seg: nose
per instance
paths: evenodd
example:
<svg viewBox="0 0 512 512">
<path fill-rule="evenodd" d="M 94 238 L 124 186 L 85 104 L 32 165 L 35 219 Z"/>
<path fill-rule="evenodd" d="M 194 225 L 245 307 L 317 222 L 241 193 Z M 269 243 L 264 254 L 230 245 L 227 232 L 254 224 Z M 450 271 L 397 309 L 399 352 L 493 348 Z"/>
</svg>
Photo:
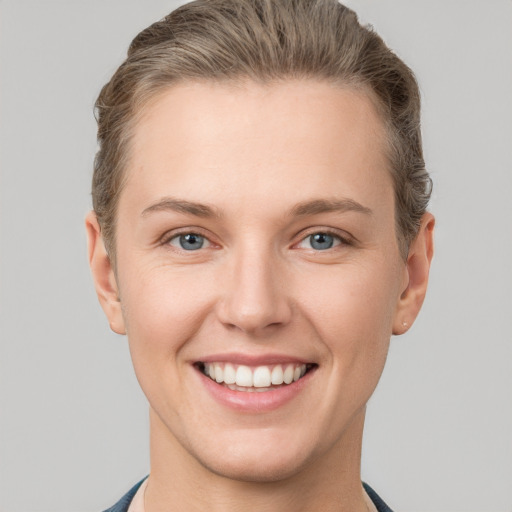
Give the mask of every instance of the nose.
<svg viewBox="0 0 512 512">
<path fill-rule="evenodd" d="M 263 336 L 289 323 L 292 315 L 291 303 L 287 295 L 287 285 L 282 270 L 284 262 L 280 262 L 277 256 L 248 248 L 231 258 L 224 274 L 225 278 L 220 284 L 223 288 L 217 310 L 218 319 L 226 326 L 256 336 Z"/>
</svg>

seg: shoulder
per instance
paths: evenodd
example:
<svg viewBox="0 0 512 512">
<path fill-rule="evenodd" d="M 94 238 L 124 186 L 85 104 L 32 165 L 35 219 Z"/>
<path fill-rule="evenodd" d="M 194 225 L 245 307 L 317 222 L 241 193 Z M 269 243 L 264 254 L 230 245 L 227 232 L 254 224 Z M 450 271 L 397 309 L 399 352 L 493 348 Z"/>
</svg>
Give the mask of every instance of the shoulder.
<svg viewBox="0 0 512 512">
<path fill-rule="evenodd" d="M 131 502 L 137 491 L 144 481 L 148 478 L 146 477 L 131 488 L 116 504 L 109 508 L 103 512 L 127 512 Z"/>
<path fill-rule="evenodd" d="M 365 490 L 377 509 L 378 512 L 393 512 L 380 497 L 369 485 L 363 482 L 363 485 Z"/>
</svg>

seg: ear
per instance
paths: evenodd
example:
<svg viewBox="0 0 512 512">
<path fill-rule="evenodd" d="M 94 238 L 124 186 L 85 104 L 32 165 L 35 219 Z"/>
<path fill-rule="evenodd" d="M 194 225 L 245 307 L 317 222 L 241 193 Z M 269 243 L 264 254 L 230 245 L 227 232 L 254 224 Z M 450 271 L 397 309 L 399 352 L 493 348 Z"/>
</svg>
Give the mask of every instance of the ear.
<svg viewBox="0 0 512 512">
<path fill-rule="evenodd" d="M 100 227 L 95 213 L 92 210 L 86 217 L 85 222 L 88 240 L 88 252 L 89 262 L 99 301 L 106 315 L 112 330 L 118 334 L 126 334 L 120 299 L 116 280 L 110 259 L 107 253 L 104 245 Z"/>
<path fill-rule="evenodd" d="M 404 286 L 403 291 L 399 299 L 393 324 L 393 334 L 398 335 L 405 333 L 410 327 L 416 318 L 422 306 L 426 293 L 428 281 L 430 266 L 434 250 L 434 242 L 433 237 L 435 221 L 433 215 L 429 213 L 425 213 L 421 220 L 420 228 L 416 237 L 413 241 L 410 246 L 406 264 L 404 271 Z"/>
</svg>

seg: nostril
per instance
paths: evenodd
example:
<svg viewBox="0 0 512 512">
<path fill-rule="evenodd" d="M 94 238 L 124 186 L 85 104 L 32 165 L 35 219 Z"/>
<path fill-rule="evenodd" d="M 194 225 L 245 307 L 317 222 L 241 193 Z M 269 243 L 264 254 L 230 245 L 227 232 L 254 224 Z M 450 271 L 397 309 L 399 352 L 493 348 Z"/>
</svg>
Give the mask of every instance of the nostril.
<svg viewBox="0 0 512 512">
<path fill-rule="evenodd" d="M 251 311 L 247 310 L 243 310 L 235 305 L 225 305 L 219 309 L 218 319 L 230 330 L 238 330 L 247 333 L 261 333 L 275 330 L 285 325 L 290 321 L 291 315 L 286 306 L 282 305 L 276 305 L 272 307 L 255 309 Z"/>
<path fill-rule="evenodd" d="M 274 330 L 290 321 L 291 315 L 291 308 L 285 289 L 277 284 L 281 281 L 276 278 L 274 264 L 268 260 L 268 255 L 257 254 L 258 251 L 250 250 L 234 262 L 232 275 L 222 284 L 222 291 L 216 306 L 217 317 L 226 327 L 252 333 L 270 328 Z"/>
</svg>

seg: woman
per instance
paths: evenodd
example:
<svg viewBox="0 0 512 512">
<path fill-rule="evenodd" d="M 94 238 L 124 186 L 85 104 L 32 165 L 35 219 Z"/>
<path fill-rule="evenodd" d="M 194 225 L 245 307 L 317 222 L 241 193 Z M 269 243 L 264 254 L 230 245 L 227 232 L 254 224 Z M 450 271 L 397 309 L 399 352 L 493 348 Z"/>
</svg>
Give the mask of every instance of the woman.
<svg viewBox="0 0 512 512">
<path fill-rule="evenodd" d="M 369 485 L 361 485 L 360 464 L 365 408 L 383 370 L 391 335 L 405 333 L 416 318 L 425 295 L 433 249 L 434 218 L 426 210 L 431 188 L 421 149 L 418 88 L 412 73 L 370 29 L 360 26 L 354 12 L 331 0 L 200 0 L 183 6 L 139 34 L 131 44 L 127 58 L 97 99 L 99 149 L 93 179 L 93 212 L 86 218 L 90 262 L 99 299 L 114 332 L 127 334 L 136 375 L 150 404 L 151 476 L 138 484 L 109 511 L 231 510 L 390 511 Z"/>
</svg>

